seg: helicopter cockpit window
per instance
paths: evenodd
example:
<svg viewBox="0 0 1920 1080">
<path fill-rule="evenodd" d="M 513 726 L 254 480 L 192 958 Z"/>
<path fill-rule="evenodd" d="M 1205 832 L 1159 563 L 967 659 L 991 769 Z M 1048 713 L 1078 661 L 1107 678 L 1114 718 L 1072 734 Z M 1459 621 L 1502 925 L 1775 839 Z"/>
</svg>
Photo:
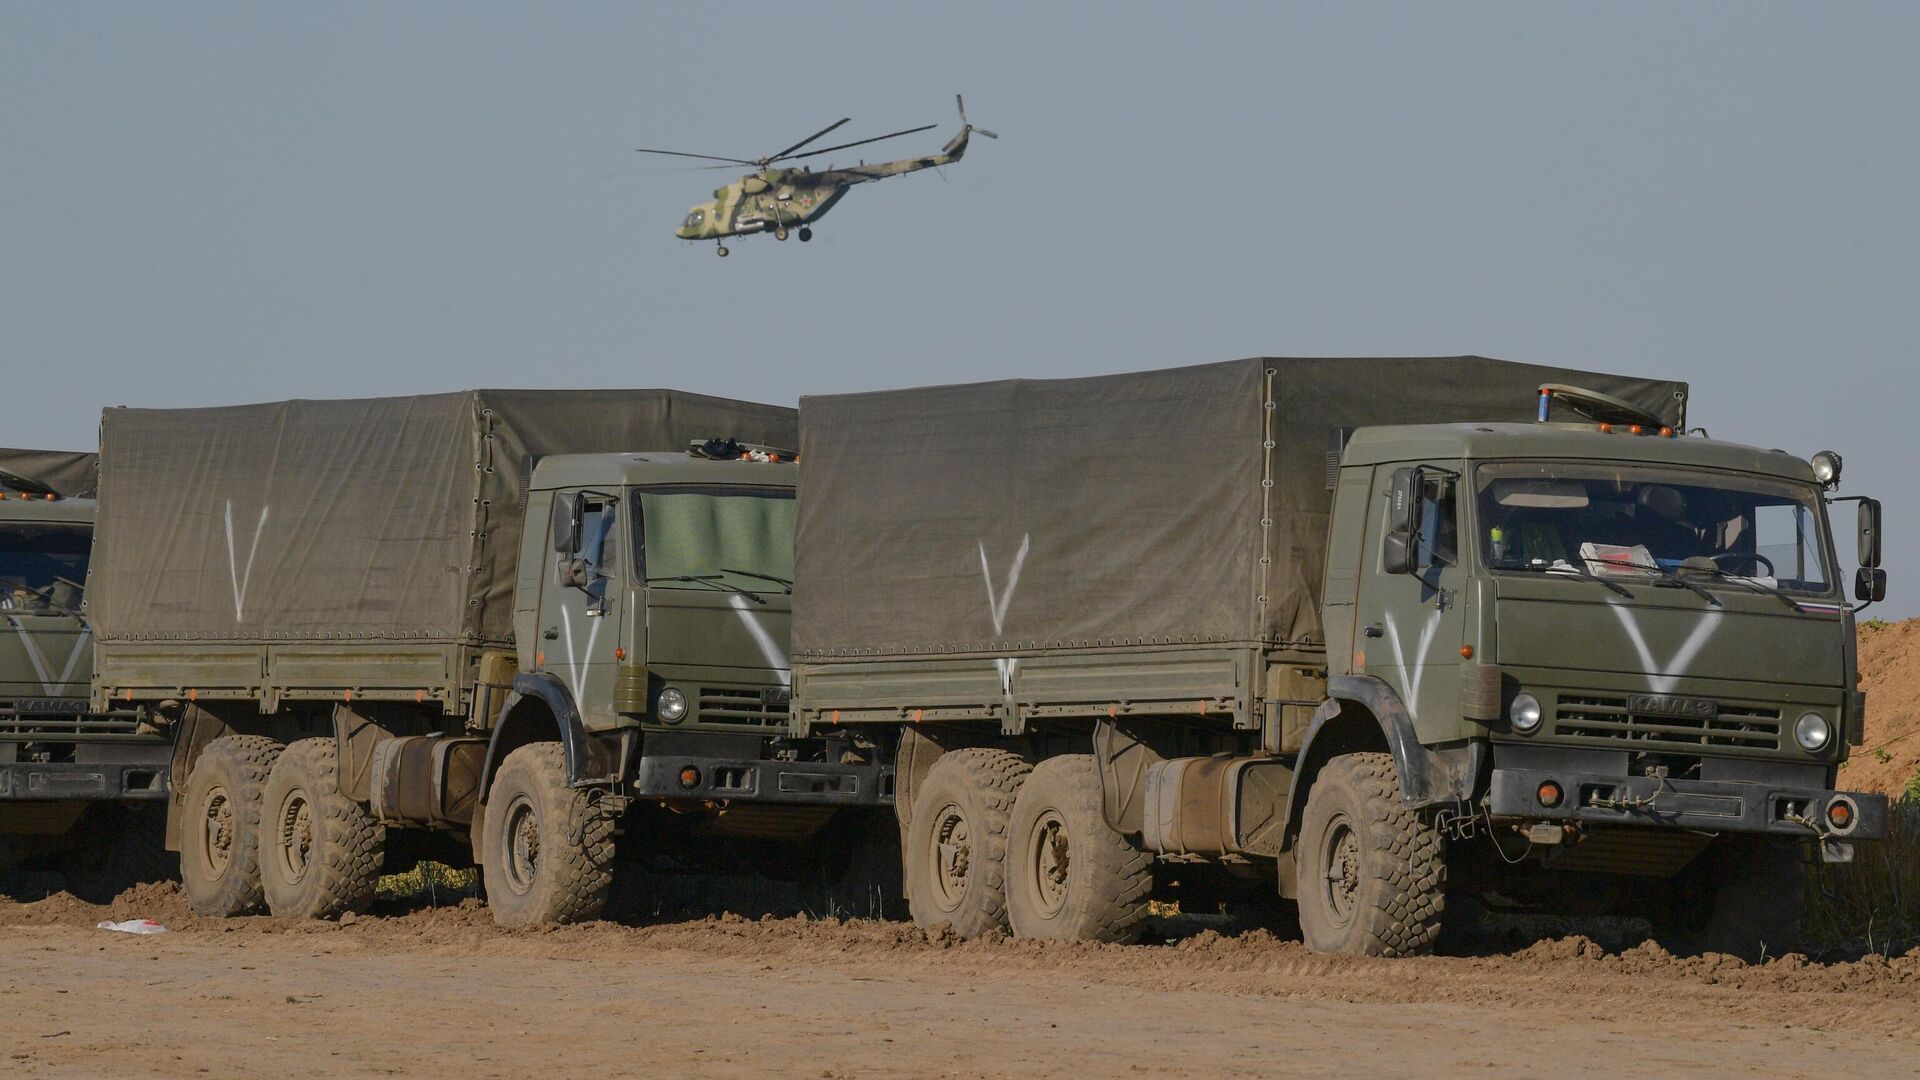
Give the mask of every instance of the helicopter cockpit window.
<svg viewBox="0 0 1920 1080">
<path fill-rule="evenodd" d="M 704 218 L 704 211 L 696 209 L 689 213 L 686 218 L 684 223 L 685 227 L 691 228 L 700 226 Z"/>
</svg>

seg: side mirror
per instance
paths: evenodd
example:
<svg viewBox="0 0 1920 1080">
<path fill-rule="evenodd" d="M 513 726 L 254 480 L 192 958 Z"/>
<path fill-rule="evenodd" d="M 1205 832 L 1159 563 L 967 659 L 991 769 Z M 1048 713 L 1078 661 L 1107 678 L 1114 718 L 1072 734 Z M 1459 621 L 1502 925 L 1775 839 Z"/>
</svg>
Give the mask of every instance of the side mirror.
<svg viewBox="0 0 1920 1080">
<path fill-rule="evenodd" d="M 583 525 L 583 503 L 580 493 L 556 493 L 552 529 L 552 549 L 561 554 L 571 554 L 579 550 Z"/>
<path fill-rule="evenodd" d="M 1854 587 L 1855 599 L 1870 603 L 1884 600 L 1887 589 L 1888 576 L 1886 570 L 1875 567 L 1862 566 L 1857 570 Z"/>
<path fill-rule="evenodd" d="M 1412 572 L 1413 564 L 1412 538 L 1409 534 L 1398 532 L 1389 532 L 1383 537 L 1382 568 L 1387 574 L 1404 574 Z"/>
<path fill-rule="evenodd" d="M 1405 574 L 1413 571 L 1415 535 L 1420 518 L 1420 495 L 1424 482 L 1421 469 L 1403 468 L 1393 472 L 1388 493 L 1389 502 L 1382 554 L 1382 569 L 1388 574 Z"/>
<path fill-rule="evenodd" d="M 1881 532 L 1882 515 L 1880 501 L 1866 497 L 1858 504 L 1858 564 L 1864 568 L 1878 568 L 1882 557 Z"/>
<path fill-rule="evenodd" d="M 1388 531 L 1409 536 L 1416 530 L 1419 519 L 1418 503 L 1422 484 L 1421 470 L 1414 468 L 1401 468 L 1393 473 L 1389 490 Z"/>
</svg>

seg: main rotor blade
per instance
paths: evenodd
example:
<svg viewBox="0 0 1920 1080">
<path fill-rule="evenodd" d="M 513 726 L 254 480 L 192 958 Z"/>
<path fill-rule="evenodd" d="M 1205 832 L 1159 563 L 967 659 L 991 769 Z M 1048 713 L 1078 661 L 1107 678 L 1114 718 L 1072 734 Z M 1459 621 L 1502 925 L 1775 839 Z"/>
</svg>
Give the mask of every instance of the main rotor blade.
<svg viewBox="0 0 1920 1080">
<path fill-rule="evenodd" d="M 789 155 L 791 159 L 800 159 L 876 142 L 932 129 L 937 125 L 929 124 L 884 135 L 811 151 L 806 153 Z M 770 160 L 783 160 L 778 157 Z"/>
<path fill-rule="evenodd" d="M 972 131 L 977 134 L 993 139 L 998 139 L 999 137 L 996 133 L 986 129 L 976 127 L 972 127 Z"/>
<path fill-rule="evenodd" d="M 850 121 L 850 117 L 841 119 L 812 135 L 768 158 L 769 162 L 779 160 Z"/>
<path fill-rule="evenodd" d="M 637 148 L 636 152 L 693 158 L 706 160 L 726 162 L 739 165 L 754 166 L 758 163 L 750 160 L 710 155 L 704 155 L 673 151 L 642 148 Z"/>
</svg>

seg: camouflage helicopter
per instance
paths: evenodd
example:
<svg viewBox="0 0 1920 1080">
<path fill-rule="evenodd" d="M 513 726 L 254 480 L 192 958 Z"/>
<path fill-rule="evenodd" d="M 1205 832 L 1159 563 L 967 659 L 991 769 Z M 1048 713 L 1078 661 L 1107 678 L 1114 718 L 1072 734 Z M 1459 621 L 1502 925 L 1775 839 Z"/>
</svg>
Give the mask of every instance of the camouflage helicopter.
<svg viewBox="0 0 1920 1080">
<path fill-rule="evenodd" d="M 713 200 L 692 207 L 675 235 L 686 240 L 716 240 L 719 257 L 730 254 L 723 241 L 729 237 L 770 231 L 777 240 L 785 241 L 794 227 L 802 243 L 813 238 L 810 224 L 827 213 L 854 185 L 957 162 L 964 154 L 972 133 L 996 139 L 998 134 L 969 124 L 962 97 L 956 94 L 962 129 L 935 155 L 814 172 L 808 167 L 775 167 L 778 162 L 798 160 L 932 129 L 931 124 L 857 141 L 799 153 L 804 148 L 850 121 L 845 117 L 776 154 L 750 160 L 645 148 L 637 152 L 719 161 L 727 164 L 703 168 L 724 168 L 741 164 L 758 170 L 714 191 Z"/>
</svg>

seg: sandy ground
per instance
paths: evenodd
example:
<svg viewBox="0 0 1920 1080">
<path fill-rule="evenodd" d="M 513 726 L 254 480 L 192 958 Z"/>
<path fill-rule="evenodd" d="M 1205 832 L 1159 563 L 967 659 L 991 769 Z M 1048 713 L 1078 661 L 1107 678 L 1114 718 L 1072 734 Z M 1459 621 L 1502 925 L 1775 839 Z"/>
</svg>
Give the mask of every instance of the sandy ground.
<svg viewBox="0 0 1920 1080">
<path fill-rule="evenodd" d="M 1899 794 L 1920 772 L 1920 618 L 1893 624 L 1862 624 L 1858 634 L 1862 688 L 1868 696 L 1864 746 L 1853 749 L 1849 761 L 1840 768 L 1839 783 L 1843 788 Z"/>
<path fill-rule="evenodd" d="M 1815 965 L 1795 956 L 1758 966 L 1723 957 L 1672 958 L 1649 943 L 1611 954 L 1582 938 L 1543 941 L 1505 955 L 1381 961 L 1320 957 L 1260 931 L 1225 937 L 1209 928 L 1140 946 L 949 940 L 901 924 L 722 917 L 638 927 L 605 923 L 522 932 L 499 931 L 476 903 L 331 924 L 191 919 L 162 885 L 99 909 L 61 895 L 35 904 L 0 903 L 0 996 L 9 1074 L 38 1077 L 295 1075 L 309 1077 L 376 1075 L 1009 1076 L 1575 1076 L 1920 1076 L 1920 954 Z M 94 921 L 158 911 L 174 932 L 138 938 L 94 929 Z"/>
</svg>

